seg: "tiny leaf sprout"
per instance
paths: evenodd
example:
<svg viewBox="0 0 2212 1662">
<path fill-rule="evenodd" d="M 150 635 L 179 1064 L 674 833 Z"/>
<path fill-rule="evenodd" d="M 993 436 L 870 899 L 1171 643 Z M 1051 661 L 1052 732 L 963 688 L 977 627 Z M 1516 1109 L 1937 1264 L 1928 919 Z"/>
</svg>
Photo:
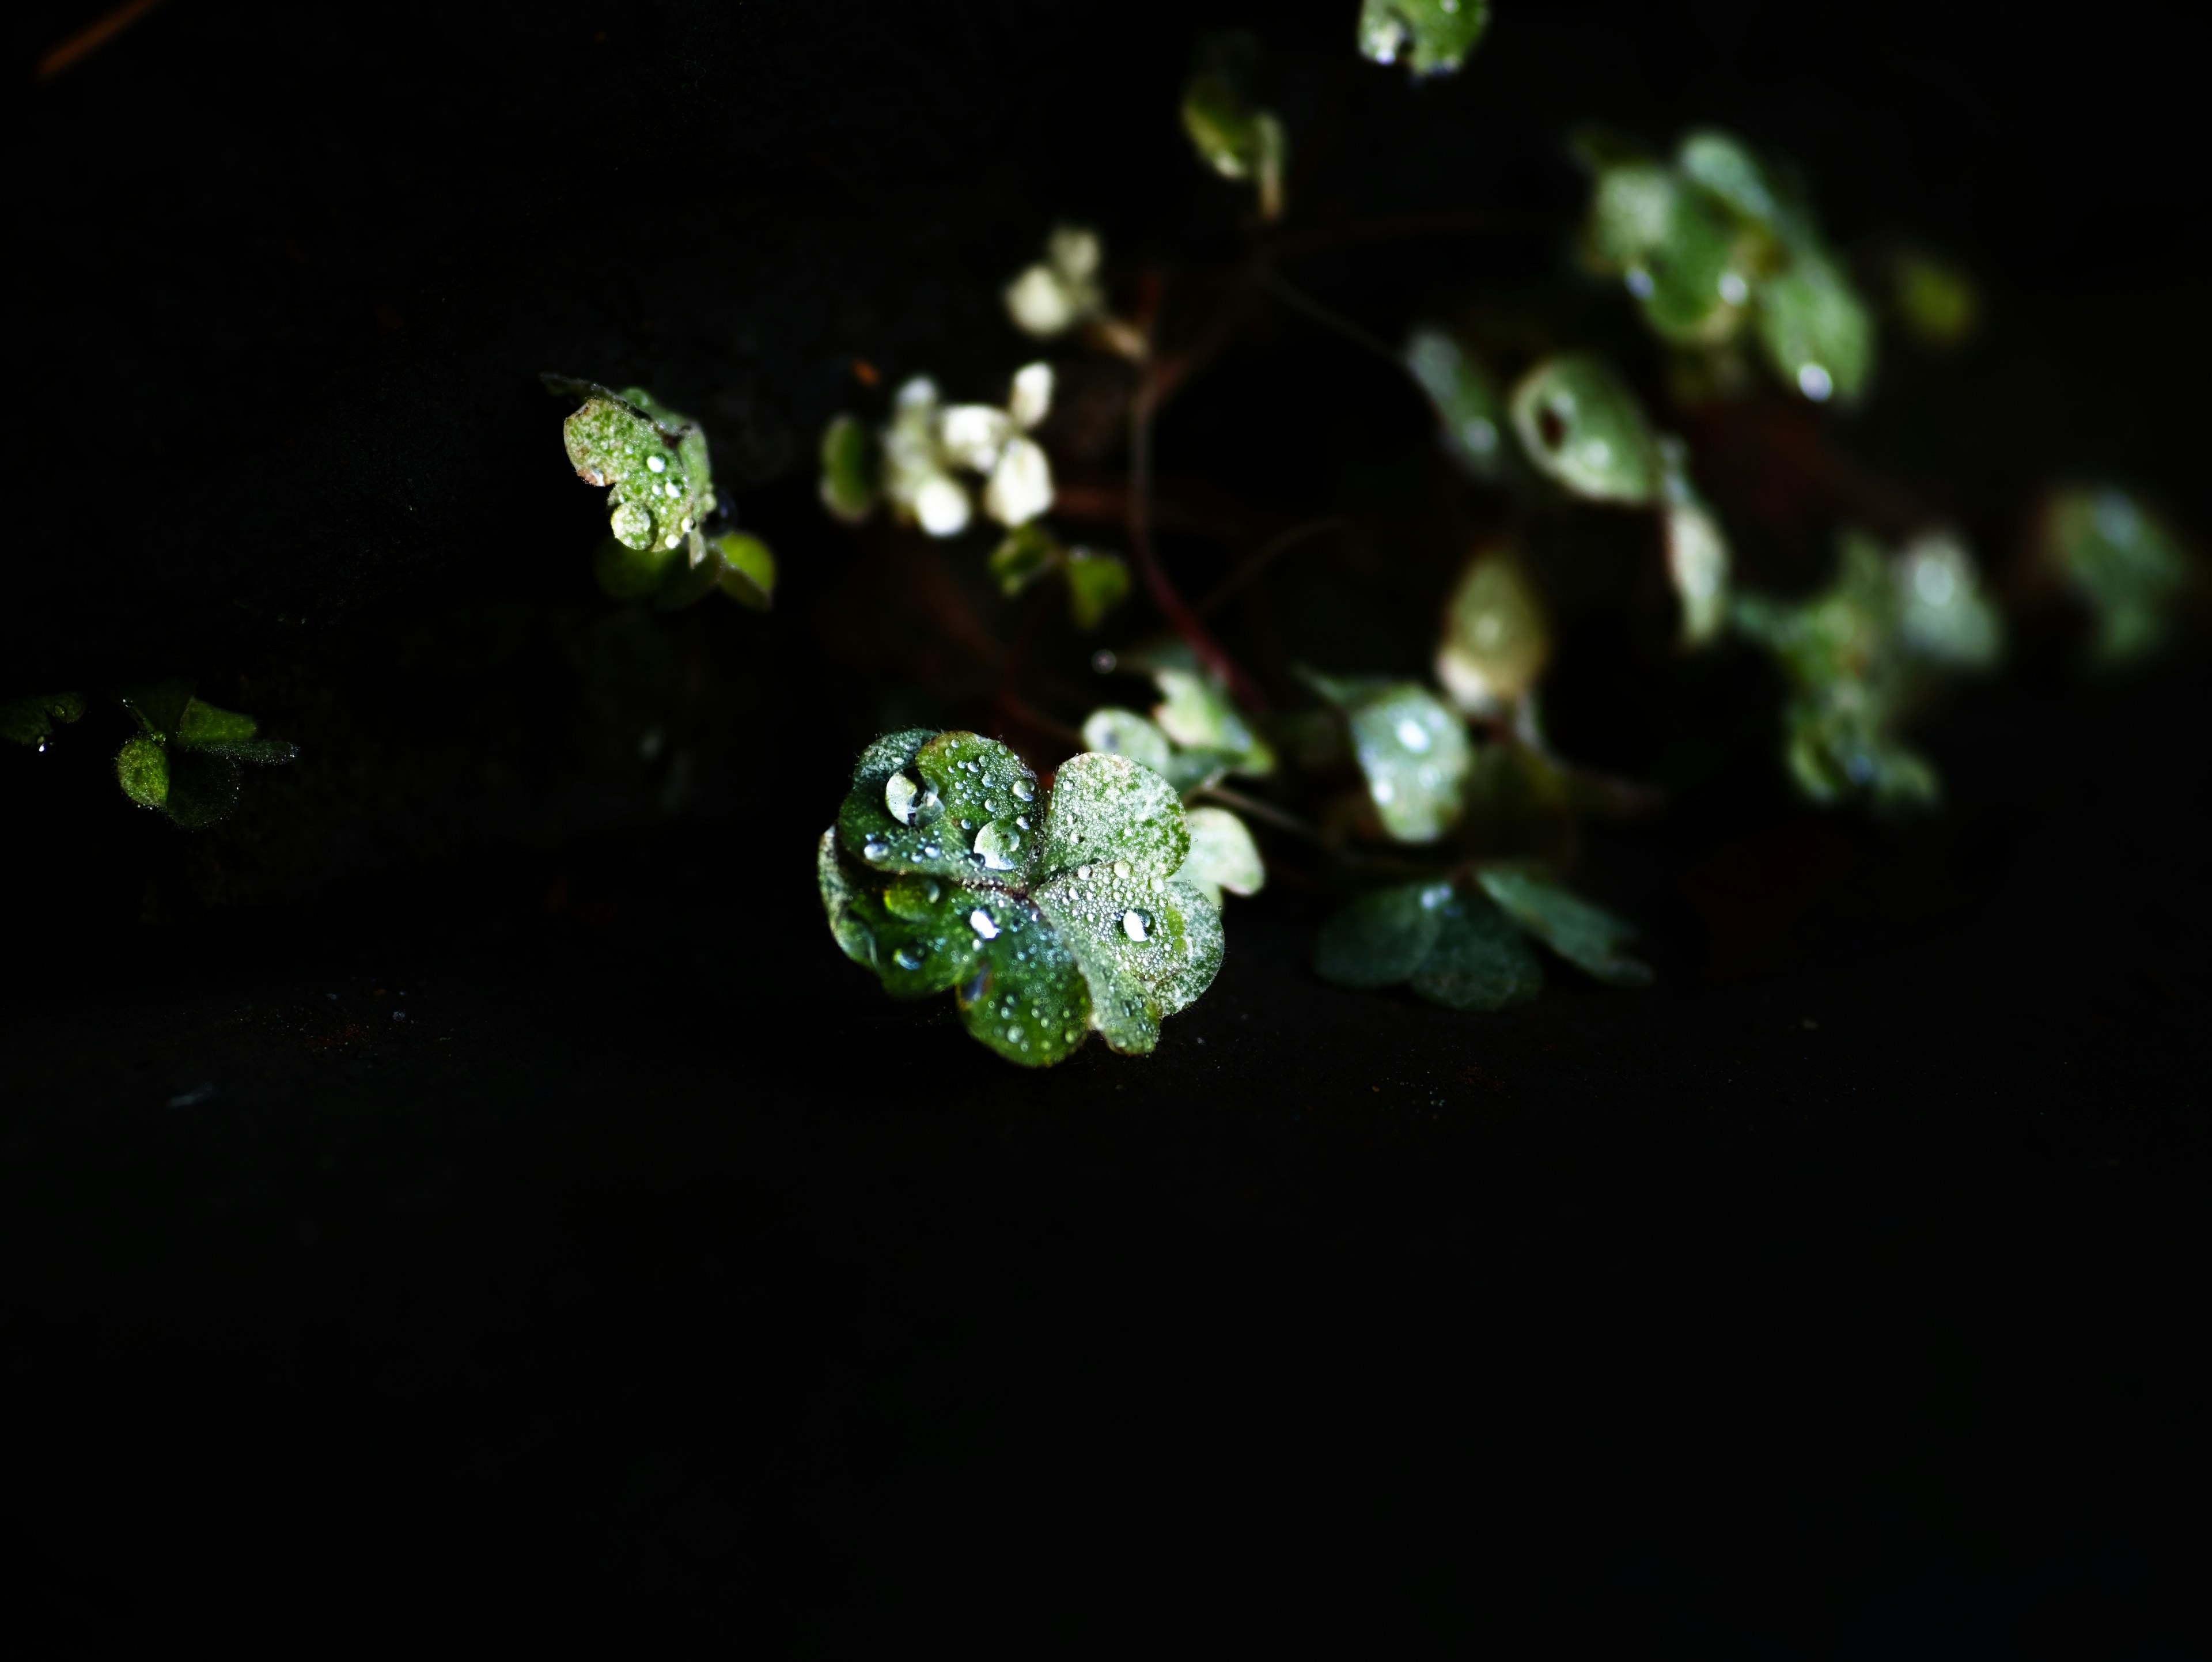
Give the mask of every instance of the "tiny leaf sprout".
<svg viewBox="0 0 2212 1662">
<path fill-rule="evenodd" d="M 913 999 L 951 989 L 969 1032 L 996 1053 L 1022 1065 L 1047 1066 L 1066 1057 L 1095 1030 L 1117 1051 L 1142 1055 L 1156 1047 L 1163 1019 L 1187 1007 L 1209 987 L 1224 954 L 1219 894 L 1249 878 L 1257 855 L 1218 824 L 1206 824 L 1200 867 L 1189 870 L 1195 838 L 1181 802 L 1165 778 L 1125 757 L 1087 752 L 1064 763 L 1048 786 L 1009 747 L 971 733 L 914 730 L 881 738 L 858 758 L 850 792 L 817 848 L 817 877 L 832 934 L 848 956 L 875 971 L 891 996 Z"/>
<path fill-rule="evenodd" d="M 598 384 L 548 374 L 541 378 L 551 393 L 584 400 L 563 422 L 564 443 L 570 463 L 586 483 L 607 487 L 610 534 L 592 556 L 594 575 L 604 591 L 616 599 L 647 599 L 665 610 L 691 604 L 717 588 L 748 608 L 764 611 L 771 605 L 776 575 L 773 554 L 757 537 L 728 528 L 714 484 L 704 430 L 638 387 L 616 392 Z"/>
<path fill-rule="evenodd" d="M 1183 125 L 1200 161 L 1224 178 L 1254 184 L 1259 218 L 1265 222 L 1280 218 L 1285 208 L 1284 189 L 1288 161 L 1287 131 L 1276 113 L 1256 104 L 1250 87 L 1258 66 L 1259 46 L 1249 32 L 1237 30 L 1206 36 L 1199 41 L 1181 106 Z"/>
<path fill-rule="evenodd" d="M 194 697 L 192 681 L 182 679 L 118 688 L 115 698 L 135 720 L 139 731 L 125 740 L 116 758 L 117 779 L 125 794 L 140 806 L 161 812 L 182 830 L 202 830 L 226 818 L 236 804 L 240 790 L 240 763 L 274 766 L 292 761 L 299 752 L 292 743 L 260 737 L 254 717 L 209 704 Z"/>
<path fill-rule="evenodd" d="M 1385 66 L 1403 62 L 1416 79 L 1457 71 L 1480 40 L 1488 21 L 1488 0 L 1363 0 L 1358 24 L 1358 43 L 1362 58 Z"/>
</svg>

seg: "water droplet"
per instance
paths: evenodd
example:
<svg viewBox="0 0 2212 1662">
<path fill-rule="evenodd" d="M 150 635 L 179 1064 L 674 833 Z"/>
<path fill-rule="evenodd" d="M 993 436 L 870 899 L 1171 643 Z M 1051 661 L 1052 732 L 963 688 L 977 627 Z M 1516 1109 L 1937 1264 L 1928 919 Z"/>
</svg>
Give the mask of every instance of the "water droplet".
<svg viewBox="0 0 2212 1662">
<path fill-rule="evenodd" d="M 901 824 L 926 825 L 935 819 L 944 809 L 937 793 L 905 772 L 894 773 L 885 782 L 884 799 L 889 810 Z"/>
<path fill-rule="evenodd" d="M 959 821 L 960 828 L 964 831 L 971 830 L 974 828 L 972 820 L 963 818 Z"/>
<path fill-rule="evenodd" d="M 1012 794 L 1017 800 L 1025 802 L 1034 800 L 1034 788 L 1026 778 L 1017 778 L 1011 787 Z"/>
<path fill-rule="evenodd" d="M 1123 913 L 1121 921 L 1122 931 L 1132 942 L 1143 943 L 1149 940 L 1148 927 L 1149 922 L 1145 914 L 1133 907 Z"/>
<path fill-rule="evenodd" d="M 1092 872 L 1092 868 L 1088 864 L 1079 866 L 1076 873 L 1077 878 L 1080 880 L 1087 880 L 1091 878 Z"/>
<path fill-rule="evenodd" d="M 1017 816 L 1014 822 L 1018 828 L 1024 831 L 1030 829 L 1030 823 L 1026 816 Z"/>
<path fill-rule="evenodd" d="M 958 995 L 959 1001 L 964 1005 L 973 1005 L 981 1001 L 987 996 L 990 983 L 990 968 L 987 965 L 982 968 L 961 988 Z"/>
<path fill-rule="evenodd" d="M 982 861 L 987 869 L 1000 871 L 1012 869 L 1015 864 L 1014 856 L 1020 845 L 1021 838 L 1019 833 L 994 821 L 983 828 L 975 837 L 974 851 Z"/>
<path fill-rule="evenodd" d="M 985 941 L 997 939 L 1000 931 L 987 910 L 979 907 L 971 912 L 968 921 L 972 929 Z"/>
<path fill-rule="evenodd" d="M 647 459 L 647 466 L 652 472 L 658 473 L 664 472 L 666 465 L 664 459 L 657 456 Z"/>
<path fill-rule="evenodd" d="M 1833 389 L 1832 377 L 1824 367 L 1816 363 L 1808 362 L 1801 366 L 1797 377 L 1800 390 L 1808 399 L 1816 402 L 1824 402 L 1832 395 Z"/>
<path fill-rule="evenodd" d="M 900 968 L 909 971 L 918 970 L 927 957 L 925 950 L 917 945 L 908 944 L 898 948 L 894 954 L 894 960 Z"/>
<path fill-rule="evenodd" d="M 890 845 L 879 840 L 871 839 L 864 845 L 863 853 L 865 857 L 872 861 L 878 861 L 886 857 L 890 852 Z"/>
<path fill-rule="evenodd" d="M 1431 747 L 1431 736 L 1419 721 L 1409 716 L 1401 720 L 1396 728 L 1396 737 L 1406 749 L 1417 752 L 1425 752 Z"/>
<path fill-rule="evenodd" d="M 1725 302 L 1732 306 L 1741 306 L 1747 301 L 1749 292 L 1748 286 L 1744 277 L 1736 272 L 1729 271 L 1723 274 L 1718 282 L 1719 293 Z"/>
<path fill-rule="evenodd" d="M 928 901 L 933 903 L 939 899 L 942 891 L 940 885 L 933 880 L 927 880 L 925 885 L 926 895 Z"/>
<path fill-rule="evenodd" d="M 1626 286 L 1638 300 L 1649 300 L 1654 292 L 1655 285 L 1650 274 L 1641 267 L 1630 269 L 1626 277 Z"/>
<path fill-rule="evenodd" d="M 1118 859 L 1113 862 L 1113 870 L 1115 876 L 1125 879 L 1131 875 L 1132 867 L 1127 860 Z"/>
</svg>

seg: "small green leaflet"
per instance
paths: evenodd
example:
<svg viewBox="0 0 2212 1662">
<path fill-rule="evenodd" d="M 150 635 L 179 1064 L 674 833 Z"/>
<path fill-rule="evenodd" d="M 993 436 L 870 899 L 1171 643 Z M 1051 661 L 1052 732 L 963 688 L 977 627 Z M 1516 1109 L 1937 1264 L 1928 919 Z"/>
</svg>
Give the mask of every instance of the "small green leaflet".
<svg viewBox="0 0 2212 1662">
<path fill-rule="evenodd" d="M 1420 684 L 1371 678 L 1333 678 L 1306 672 L 1302 679 L 1345 716 L 1370 798 L 1385 831 L 1399 843 L 1434 842 L 1456 822 L 1463 807 L 1463 792 L 1474 752 L 1462 718 Z"/>
<path fill-rule="evenodd" d="M 1574 495 L 1593 501 L 1634 506 L 1651 504 L 1662 495 L 1662 468 L 1653 437 L 1635 396 L 1609 364 L 1589 354 L 1571 353 L 1544 360 L 1527 373 L 1514 390 L 1510 405 L 1516 434 L 1525 452 L 1538 468 Z"/>
<path fill-rule="evenodd" d="M 1479 41 L 1488 22 L 1488 0 L 1363 0 L 1358 24 L 1358 44 L 1362 58 L 1385 66 L 1404 62 L 1415 78 L 1456 72 Z"/>
<path fill-rule="evenodd" d="M 256 719 L 197 700 L 189 679 L 119 688 L 115 696 L 139 724 L 140 733 L 125 740 L 116 759 L 117 781 L 126 796 L 142 806 L 161 812 L 181 829 L 203 830 L 225 818 L 235 805 L 240 788 L 240 763 L 276 766 L 295 759 L 298 747 L 288 742 L 258 737 Z"/>
<path fill-rule="evenodd" d="M 2038 540 L 2040 560 L 2090 612 L 2094 628 L 2087 654 L 2092 667 L 2103 671 L 2125 667 L 2147 661 L 2167 643 L 2179 618 L 2180 602 L 2194 575 L 2190 555 L 2173 530 L 2122 489 L 2100 485 L 2061 490 L 2047 498 L 2040 516 Z"/>
</svg>

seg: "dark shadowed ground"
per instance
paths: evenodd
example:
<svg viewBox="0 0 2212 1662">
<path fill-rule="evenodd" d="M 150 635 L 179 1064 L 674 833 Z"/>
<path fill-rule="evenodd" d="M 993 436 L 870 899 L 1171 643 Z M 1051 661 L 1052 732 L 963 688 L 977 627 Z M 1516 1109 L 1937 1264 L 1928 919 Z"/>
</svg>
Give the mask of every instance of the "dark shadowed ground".
<svg viewBox="0 0 2212 1662">
<path fill-rule="evenodd" d="M 946 1636 L 983 1655 L 1569 1655 L 1598 1645 L 1697 1657 L 2179 1656 L 2203 1190 L 2208 890 L 2193 801 L 2212 690 L 2201 654 L 2126 685 L 2085 688 L 2047 650 L 1949 704 L 1925 731 L 1952 806 L 1917 828 L 1806 815 L 1736 763 L 1660 822 L 1597 837 L 1587 886 L 1646 926 L 1659 985 L 1629 995 L 1558 976 L 1541 1002 L 1493 1019 L 1326 989 L 1304 966 L 1325 898 L 1288 880 L 1232 910 L 1222 977 L 1147 1060 L 1090 1049 L 1046 1076 L 1001 1066 L 941 1007 L 892 1006 L 828 941 L 809 868 L 854 747 L 894 719 L 965 720 L 973 677 L 873 648 L 859 595 L 884 569 L 816 513 L 807 453 L 861 356 L 981 393 L 1018 358 L 994 294 L 1055 216 L 1091 217 L 1130 255 L 1191 266 L 1228 247 L 1234 204 L 1188 167 L 1170 113 L 1193 15 L 1174 6 L 284 8 L 173 0 L 36 94 L 20 146 L 21 460 L 0 623 L 1 692 L 185 670 L 305 748 L 216 832 L 186 839 L 113 796 L 101 714 L 48 754 L 0 753 L 11 856 L 0 1055 L 1 1368 L 15 1428 L 0 1493 L 33 1608 L 194 1632 L 325 1634 L 469 1606 L 529 1628 L 586 1611 L 693 1623 L 766 1654 L 876 1655 Z M 2018 18 L 1885 8 L 1786 29 L 1765 9 L 1508 6 L 1464 82 L 1416 97 L 1348 58 L 1348 3 L 1267 21 L 1295 129 L 1334 131 L 1304 189 L 1353 216 L 1472 204 L 1571 211 L 1559 125 L 1589 113 L 1657 134 L 1712 117 L 1800 155 L 1840 236 L 1919 229 L 1991 274 L 1992 336 L 1955 366 L 1899 362 L 1860 453 L 1911 478 L 1993 551 L 2016 541 L 2025 492 L 2064 463 L 2118 467 L 2210 524 L 2197 459 L 2206 355 L 2185 242 L 2206 187 L 2185 168 L 2195 40 L 2144 7 L 2023 44 Z M 597 599 L 584 565 L 598 522 L 555 448 L 539 368 L 651 384 L 707 423 L 720 470 L 786 562 L 776 612 L 630 613 Z M 1239 428 L 1283 386 L 1262 353 L 1162 432 L 1164 466 L 1288 502 L 1306 460 Z M 1419 667 L 1432 596 L 1351 556 L 1284 579 L 1285 657 L 1368 630 Z M 1422 246 L 1380 278 L 1325 263 L 1311 283 L 1388 333 L 1455 285 L 1546 277 L 1552 253 Z M 1419 423 L 1311 340 L 1321 366 L 1314 454 Z M 1561 716 L 1625 767 L 1676 753 L 1613 705 L 1600 671 Z M 22 64 L 99 9 L 46 0 L 10 26 Z"/>
</svg>

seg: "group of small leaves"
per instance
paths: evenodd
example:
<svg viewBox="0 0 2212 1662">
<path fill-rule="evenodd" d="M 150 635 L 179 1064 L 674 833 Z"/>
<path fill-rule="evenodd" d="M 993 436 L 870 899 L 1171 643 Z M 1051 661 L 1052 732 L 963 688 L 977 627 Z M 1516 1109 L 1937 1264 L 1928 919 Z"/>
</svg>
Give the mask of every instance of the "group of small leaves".
<svg viewBox="0 0 2212 1662">
<path fill-rule="evenodd" d="M 240 764 L 276 766 L 295 759 L 298 747 L 289 742 L 261 737 L 255 718 L 198 700 L 189 678 L 118 687 L 112 695 L 139 729 L 122 745 L 114 762 L 118 782 L 129 800 L 161 813 L 183 830 L 204 830 L 229 815 L 240 791 Z M 79 721 L 88 709 L 84 696 L 73 691 L 27 697 L 0 702 L 0 737 L 44 752 L 54 738 L 56 727 Z"/>
</svg>

